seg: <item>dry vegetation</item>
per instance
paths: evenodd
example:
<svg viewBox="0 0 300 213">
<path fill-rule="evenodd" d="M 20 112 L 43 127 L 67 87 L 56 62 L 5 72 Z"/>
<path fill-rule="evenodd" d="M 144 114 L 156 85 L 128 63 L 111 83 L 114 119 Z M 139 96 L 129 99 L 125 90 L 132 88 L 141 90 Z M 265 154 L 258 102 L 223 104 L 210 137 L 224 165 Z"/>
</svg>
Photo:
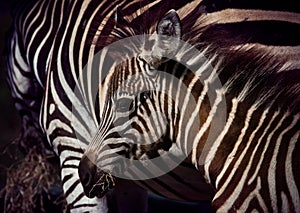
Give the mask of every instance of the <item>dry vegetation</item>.
<svg viewBox="0 0 300 213">
<path fill-rule="evenodd" d="M 6 174 L 6 185 L 1 191 L 0 195 L 4 200 L 4 212 L 52 212 L 55 210 L 66 211 L 65 199 L 64 198 L 62 192 L 59 174 L 59 170 L 54 160 L 55 156 L 47 154 L 44 152 L 40 152 L 38 148 L 34 147 L 23 157 L 15 157 L 18 152 L 15 142 L 9 144 L 2 154 L 6 154 L 8 153 L 17 160 L 9 168 L 5 168 Z"/>
</svg>

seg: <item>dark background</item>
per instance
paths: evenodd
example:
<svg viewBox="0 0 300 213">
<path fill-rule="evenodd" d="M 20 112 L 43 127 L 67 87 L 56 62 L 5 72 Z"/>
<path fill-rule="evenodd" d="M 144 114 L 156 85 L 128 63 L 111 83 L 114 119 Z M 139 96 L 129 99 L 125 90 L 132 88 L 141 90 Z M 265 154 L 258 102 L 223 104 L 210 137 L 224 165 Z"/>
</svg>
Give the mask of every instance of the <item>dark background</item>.
<svg viewBox="0 0 300 213">
<path fill-rule="evenodd" d="M 7 31 L 10 26 L 11 22 L 10 9 L 10 5 L 13 1 L 8 1 L 0 0 L 0 192 L 5 185 L 6 179 L 6 172 L 8 167 L 12 165 L 15 160 L 15 158 L 11 156 L 16 154 L 12 153 L 4 153 L 5 148 L 7 148 L 9 142 L 13 141 L 17 136 L 20 131 L 21 125 L 21 121 L 16 110 L 15 110 L 10 93 L 8 85 L 6 81 L 6 66 L 4 49 Z M 0 213 L 3 211 L 3 197 L 0 193 Z"/>
<path fill-rule="evenodd" d="M 7 82 L 6 81 L 6 63 L 4 55 L 5 55 L 4 51 L 6 36 L 11 23 L 10 9 L 10 5 L 13 1 L 0 0 L 0 187 L 2 188 L 4 184 L 3 175 L 5 172 L 5 168 L 11 164 L 13 160 L 6 154 L 4 155 L 1 154 L 4 148 L 8 143 L 16 138 L 20 130 L 21 126 L 20 119 L 14 107 Z"/>
</svg>

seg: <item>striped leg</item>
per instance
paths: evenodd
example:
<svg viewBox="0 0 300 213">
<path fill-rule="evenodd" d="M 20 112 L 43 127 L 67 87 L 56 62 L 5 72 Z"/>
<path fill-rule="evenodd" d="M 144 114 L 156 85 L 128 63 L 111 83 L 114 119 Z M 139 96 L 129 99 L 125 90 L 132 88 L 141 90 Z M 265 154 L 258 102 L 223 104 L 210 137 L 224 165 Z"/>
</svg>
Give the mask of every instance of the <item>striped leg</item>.
<svg viewBox="0 0 300 213">
<path fill-rule="evenodd" d="M 23 134 L 20 141 L 22 147 L 26 153 L 34 146 L 40 146 L 44 149 L 44 133 L 39 123 L 40 111 L 45 112 L 41 107 L 43 88 L 36 82 L 34 75 L 29 66 L 22 47 L 18 42 L 18 37 L 17 33 L 14 33 L 11 38 L 11 42 L 9 47 L 8 62 L 8 80 L 15 103 L 15 105 L 21 116 L 23 128 Z M 57 136 L 56 150 L 61 162 L 61 176 L 63 183 L 63 188 L 68 204 L 68 209 L 72 212 L 107 212 L 106 199 L 88 199 L 84 194 L 79 180 L 77 167 L 81 158 L 82 152 L 81 146 L 76 149 L 75 143 L 74 148 L 64 149 L 63 144 L 71 144 L 74 139 L 70 137 L 70 140 L 60 140 Z M 54 124 L 59 129 L 60 125 Z"/>
<path fill-rule="evenodd" d="M 83 154 L 83 151 L 86 147 L 88 145 L 77 139 L 74 128 L 75 127 L 84 132 L 87 132 L 84 127 L 72 119 L 72 113 L 67 106 L 63 105 L 60 98 L 57 94 L 54 85 L 53 78 L 48 78 L 53 75 L 49 71 L 46 88 L 46 91 L 43 103 L 41 115 L 41 123 L 46 132 L 48 139 L 52 143 L 53 149 L 60 158 L 61 178 L 63 186 L 63 190 L 68 204 L 68 209 L 72 212 L 107 212 L 106 198 L 99 199 L 95 198 L 91 199 L 86 197 L 79 179 L 78 172 L 78 168 L 79 162 Z M 85 133 L 86 138 L 90 136 Z"/>
<path fill-rule="evenodd" d="M 20 45 L 18 41 L 18 35 L 16 31 L 12 36 L 10 45 L 8 48 L 7 68 L 8 68 L 7 74 L 7 78 L 15 104 L 15 106 L 21 116 L 22 122 L 22 135 L 20 138 L 20 146 L 26 154 L 29 149 L 35 146 L 43 146 L 42 142 L 44 137 L 41 129 L 39 124 L 39 120 L 40 102 L 41 104 L 43 90 L 34 77 L 34 74 L 28 65 L 26 56 L 23 49 Z"/>
<path fill-rule="evenodd" d="M 106 212 L 108 211 L 107 207 L 106 198 L 101 199 L 97 198 L 92 199 L 88 198 L 84 195 L 83 189 L 78 176 L 78 167 L 80 158 L 82 153 L 74 151 L 67 150 L 60 152 L 61 172 L 61 177 L 63 186 L 63 190 L 65 194 L 68 205 L 68 209 L 72 212 Z"/>
</svg>

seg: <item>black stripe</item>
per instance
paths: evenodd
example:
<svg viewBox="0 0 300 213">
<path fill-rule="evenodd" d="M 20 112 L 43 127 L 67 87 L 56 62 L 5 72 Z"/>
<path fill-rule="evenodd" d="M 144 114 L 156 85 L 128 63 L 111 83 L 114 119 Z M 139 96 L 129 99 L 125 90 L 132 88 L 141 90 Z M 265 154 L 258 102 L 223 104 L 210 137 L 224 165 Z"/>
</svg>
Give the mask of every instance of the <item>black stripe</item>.
<svg viewBox="0 0 300 213">
<path fill-rule="evenodd" d="M 182 194 L 179 190 L 179 192 L 174 189 L 167 184 L 160 180 L 156 178 L 152 180 L 154 181 L 163 188 L 165 189 L 177 197 L 183 200 L 186 200 L 186 197 L 182 195 Z"/>
<path fill-rule="evenodd" d="M 62 138 L 62 136 L 72 138 L 76 138 L 77 134 L 75 137 L 74 134 L 69 132 L 62 128 L 58 127 L 56 127 L 51 133 L 49 136 L 50 141 L 54 141 L 57 136 L 61 136 Z M 51 116 L 50 115 L 48 119 L 49 125 L 52 120 L 57 118 L 55 115 L 53 117 Z M 65 121 L 61 119 L 64 117 L 60 117 L 60 119 L 62 122 Z M 49 126 L 50 125 L 46 126 L 49 127 Z"/>
<path fill-rule="evenodd" d="M 187 182 L 179 176 L 172 171 L 171 171 L 166 175 L 169 175 L 170 176 L 178 182 L 189 188 L 194 191 L 199 191 L 195 188 L 196 187 L 192 185 L 188 182 Z M 198 175 L 200 176 L 200 174 Z M 200 181 L 200 177 L 199 178 Z"/>
<path fill-rule="evenodd" d="M 71 194 L 74 193 L 74 189 L 80 184 L 81 184 L 79 179 L 77 180 L 67 189 L 65 193 L 65 197 L 67 197 Z"/>
<path fill-rule="evenodd" d="M 66 165 L 62 165 L 62 167 L 60 168 L 64 169 L 69 168 L 78 169 L 78 165 L 72 165 L 68 164 Z"/>
<path fill-rule="evenodd" d="M 171 193 L 176 197 L 183 200 L 187 200 L 187 198 L 186 197 L 182 195 L 182 193 L 177 191 L 171 187 L 167 184 L 157 178 L 155 178 L 151 180 L 153 181 L 164 189 Z M 146 175 L 150 176 L 152 175 L 150 171 L 149 171 L 141 165 L 138 167 L 143 169 L 142 172 Z M 126 170 L 135 178 L 137 179 L 137 177 L 130 169 Z M 160 193 L 159 193 L 152 187 L 151 186 L 151 191 L 153 190 L 154 193 L 158 193 L 160 195 L 165 196 Z M 138 181 L 144 184 L 144 185 L 149 185 L 143 182 L 145 181 Z M 139 163 L 138 161 L 137 163 Z M 180 188 L 179 190 L 181 190 Z"/>
<path fill-rule="evenodd" d="M 75 148 L 71 146 L 67 145 L 63 145 L 59 144 L 57 147 L 58 153 L 58 155 L 62 155 L 60 154 L 64 151 L 70 151 L 77 152 L 82 154 L 85 152 L 80 148 Z"/>
<path fill-rule="evenodd" d="M 70 175 L 65 175 L 62 180 L 62 185 L 63 185 L 69 180 L 73 177 L 73 174 L 68 174 Z"/>
</svg>

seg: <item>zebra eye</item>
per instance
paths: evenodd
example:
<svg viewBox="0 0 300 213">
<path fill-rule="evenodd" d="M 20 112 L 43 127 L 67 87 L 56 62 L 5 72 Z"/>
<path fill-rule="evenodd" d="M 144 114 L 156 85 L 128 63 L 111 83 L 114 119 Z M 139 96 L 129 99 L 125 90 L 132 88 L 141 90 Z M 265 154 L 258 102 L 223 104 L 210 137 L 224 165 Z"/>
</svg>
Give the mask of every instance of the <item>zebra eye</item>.
<svg viewBox="0 0 300 213">
<path fill-rule="evenodd" d="M 119 112 L 126 112 L 131 111 L 131 110 L 133 107 L 133 101 L 131 99 L 127 98 L 121 98 L 117 100 L 116 103 L 116 110 Z"/>
<path fill-rule="evenodd" d="M 146 91 L 148 92 L 142 92 L 140 95 L 140 102 L 142 103 L 146 102 L 146 100 L 150 98 L 150 92 Z"/>
</svg>

